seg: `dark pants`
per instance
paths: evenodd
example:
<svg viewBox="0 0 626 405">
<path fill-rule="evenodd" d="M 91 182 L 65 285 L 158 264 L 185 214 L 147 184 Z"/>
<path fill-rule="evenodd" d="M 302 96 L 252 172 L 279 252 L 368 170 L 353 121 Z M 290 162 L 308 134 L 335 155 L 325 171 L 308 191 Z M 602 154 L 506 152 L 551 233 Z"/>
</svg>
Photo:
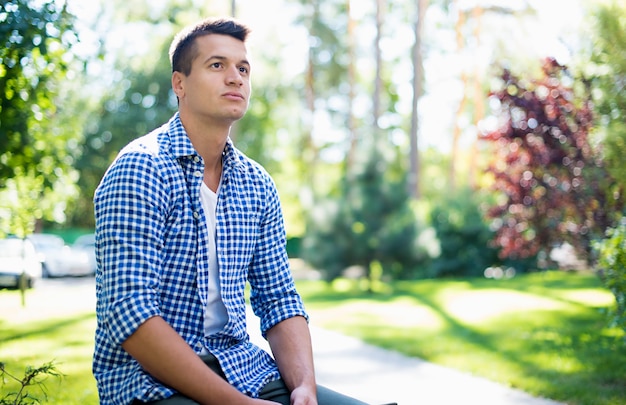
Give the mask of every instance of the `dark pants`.
<svg viewBox="0 0 626 405">
<path fill-rule="evenodd" d="M 259 398 L 267 400 L 277 402 L 284 405 L 290 405 L 290 393 L 282 379 L 266 384 L 259 393 Z M 317 385 L 317 393 L 318 405 L 368 405 L 363 402 L 346 396 L 319 385 Z M 152 405 L 198 405 L 196 402 L 180 394 L 176 394 L 171 397 L 163 400 L 148 402 Z M 214 371 L 223 378 L 225 378 L 218 361 L 214 356 L 209 354 L 201 357 L 205 363 Z M 135 404 L 144 404 L 143 402 L 135 401 Z"/>
</svg>

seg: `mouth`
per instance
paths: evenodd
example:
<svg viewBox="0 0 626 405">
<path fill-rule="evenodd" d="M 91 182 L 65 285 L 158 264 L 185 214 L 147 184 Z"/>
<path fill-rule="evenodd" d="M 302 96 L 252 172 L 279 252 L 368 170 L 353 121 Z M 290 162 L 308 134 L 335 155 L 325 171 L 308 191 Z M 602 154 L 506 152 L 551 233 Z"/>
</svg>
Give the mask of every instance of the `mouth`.
<svg viewBox="0 0 626 405">
<path fill-rule="evenodd" d="M 224 97 L 231 100 L 240 101 L 245 100 L 244 96 L 242 94 L 235 92 L 226 92 L 228 93 L 224 93 L 223 96 Z"/>
</svg>

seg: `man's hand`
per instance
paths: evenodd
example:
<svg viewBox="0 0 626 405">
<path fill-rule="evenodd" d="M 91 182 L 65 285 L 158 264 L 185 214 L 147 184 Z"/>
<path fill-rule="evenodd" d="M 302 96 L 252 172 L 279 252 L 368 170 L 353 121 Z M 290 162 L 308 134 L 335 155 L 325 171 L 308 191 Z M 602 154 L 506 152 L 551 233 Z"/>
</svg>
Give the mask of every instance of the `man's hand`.
<svg viewBox="0 0 626 405">
<path fill-rule="evenodd" d="M 306 320 L 300 316 L 295 316 L 278 323 L 267 332 L 267 338 L 277 363 L 281 376 L 291 393 L 291 405 L 317 405 L 316 387 L 310 334 Z"/>
<path fill-rule="evenodd" d="M 303 386 L 301 386 L 294 389 L 291 394 L 291 405 L 317 405 L 317 396 L 315 390 L 310 390 Z"/>
</svg>

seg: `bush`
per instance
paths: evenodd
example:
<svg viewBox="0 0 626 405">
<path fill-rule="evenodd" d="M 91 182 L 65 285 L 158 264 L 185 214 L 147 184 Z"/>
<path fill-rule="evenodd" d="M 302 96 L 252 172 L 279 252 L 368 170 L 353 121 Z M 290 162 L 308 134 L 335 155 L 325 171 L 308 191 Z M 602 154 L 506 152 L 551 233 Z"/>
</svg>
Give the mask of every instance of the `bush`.
<svg viewBox="0 0 626 405">
<path fill-rule="evenodd" d="M 606 238 L 601 241 L 597 242 L 594 246 L 598 255 L 598 261 L 597 265 L 600 276 L 605 286 L 612 292 L 615 297 L 616 305 L 612 313 L 612 318 L 613 326 L 617 326 L 626 332 L 626 219 L 623 218 L 621 222 L 617 227 L 608 229 L 606 233 Z"/>
<path fill-rule="evenodd" d="M 423 255 L 417 243 L 418 234 L 417 221 L 407 189 L 405 174 L 396 168 L 390 156 L 385 154 L 382 149 L 370 149 L 353 166 L 342 180 L 337 195 L 326 196 L 319 200 L 307 221 L 307 230 L 301 245 L 301 256 L 311 266 L 320 270 L 326 280 L 331 281 L 342 276 L 345 269 L 353 266 L 363 269 L 365 277 L 373 281 L 382 277 L 389 278 L 406 278 Z"/>
<path fill-rule="evenodd" d="M 486 268 L 493 265 L 498 265 L 500 261 L 497 256 L 497 250 L 489 246 L 489 241 L 493 238 L 493 233 L 482 217 L 476 195 L 469 189 L 463 189 L 444 198 L 431 212 L 431 221 L 441 245 L 441 254 L 433 261 L 431 277 L 465 276 L 481 276 Z"/>
</svg>

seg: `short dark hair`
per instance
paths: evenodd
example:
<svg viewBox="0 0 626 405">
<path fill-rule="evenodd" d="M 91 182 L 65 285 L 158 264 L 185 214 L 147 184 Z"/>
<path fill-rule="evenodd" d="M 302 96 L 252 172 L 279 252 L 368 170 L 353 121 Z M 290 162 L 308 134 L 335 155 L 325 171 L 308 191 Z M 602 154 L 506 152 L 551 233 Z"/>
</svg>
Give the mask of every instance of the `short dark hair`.
<svg viewBox="0 0 626 405">
<path fill-rule="evenodd" d="M 231 18 L 209 18 L 187 27 L 178 33 L 172 42 L 169 52 L 170 60 L 172 67 L 172 72 L 180 72 L 186 75 L 190 75 L 192 63 L 197 54 L 196 38 L 207 35 L 214 34 L 228 35 L 241 41 L 244 43 L 251 29 Z"/>
</svg>

